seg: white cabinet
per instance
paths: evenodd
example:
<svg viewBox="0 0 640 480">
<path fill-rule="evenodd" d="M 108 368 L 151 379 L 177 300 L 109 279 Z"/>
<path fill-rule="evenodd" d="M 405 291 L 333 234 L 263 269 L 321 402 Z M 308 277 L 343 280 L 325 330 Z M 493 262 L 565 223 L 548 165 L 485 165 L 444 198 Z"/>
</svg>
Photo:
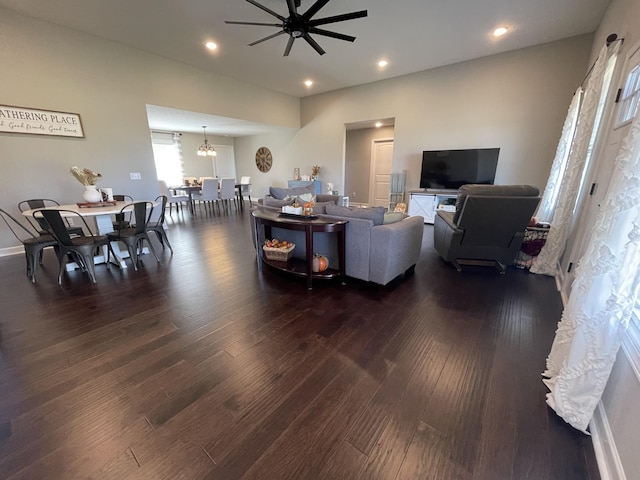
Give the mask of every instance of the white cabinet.
<svg viewBox="0 0 640 480">
<path fill-rule="evenodd" d="M 433 224 L 435 219 L 435 195 L 430 195 L 420 192 L 411 192 L 408 212 L 412 216 L 419 215 L 424 217 L 424 222 Z"/>
<path fill-rule="evenodd" d="M 435 216 L 438 209 L 450 211 L 455 211 L 455 203 L 457 196 L 457 192 L 453 191 L 414 191 L 410 192 L 409 215 L 419 215 L 424 217 L 424 223 L 434 224 Z"/>
</svg>

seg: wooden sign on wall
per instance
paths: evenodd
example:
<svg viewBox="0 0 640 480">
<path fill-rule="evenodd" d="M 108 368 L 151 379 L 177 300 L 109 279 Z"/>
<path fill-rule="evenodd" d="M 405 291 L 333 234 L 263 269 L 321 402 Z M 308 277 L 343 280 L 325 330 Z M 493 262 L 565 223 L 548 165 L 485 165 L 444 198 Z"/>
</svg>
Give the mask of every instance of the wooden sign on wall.
<svg viewBox="0 0 640 480">
<path fill-rule="evenodd" d="M 40 135 L 66 136 L 69 137 L 84 137 L 83 131 L 79 114 L 35 109 L 11 106 L 0 105 L 0 132 Z"/>
</svg>

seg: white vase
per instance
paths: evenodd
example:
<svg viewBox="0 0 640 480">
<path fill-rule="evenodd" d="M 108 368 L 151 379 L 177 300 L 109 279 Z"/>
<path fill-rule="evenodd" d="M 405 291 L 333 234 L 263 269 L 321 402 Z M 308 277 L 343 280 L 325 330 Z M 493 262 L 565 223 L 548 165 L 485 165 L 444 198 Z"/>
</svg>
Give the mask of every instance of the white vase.
<svg viewBox="0 0 640 480">
<path fill-rule="evenodd" d="M 89 203 L 96 203 L 102 201 L 102 196 L 101 192 L 97 189 L 95 185 L 86 185 L 82 196 L 85 201 Z"/>
</svg>

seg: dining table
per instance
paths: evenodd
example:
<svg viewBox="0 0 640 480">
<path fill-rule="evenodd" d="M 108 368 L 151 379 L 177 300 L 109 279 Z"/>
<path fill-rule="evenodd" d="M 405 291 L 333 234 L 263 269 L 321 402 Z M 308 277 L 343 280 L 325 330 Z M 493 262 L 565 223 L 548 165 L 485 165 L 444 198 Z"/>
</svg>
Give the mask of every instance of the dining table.
<svg viewBox="0 0 640 480">
<path fill-rule="evenodd" d="M 46 209 L 64 210 L 77 213 L 84 218 L 93 218 L 96 228 L 97 235 L 106 235 L 114 231 L 112 215 L 124 212 L 132 212 L 134 209 L 132 202 L 120 201 L 107 202 L 70 204 L 46 207 Z M 128 267 L 123 259 L 130 257 L 127 249 L 121 250 L 118 241 L 112 241 L 111 244 L 115 257 L 110 260 L 124 270 Z M 105 245 L 101 255 L 94 256 L 94 264 L 106 263 L 107 249 Z M 22 211 L 22 215 L 29 217 L 33 217 L 35 212 L 43 208 Z M 73 262 L 69 262 L 66 267 L 69 272 L 79 266 Z M 62 211 L 60 216 L 72 219 L 74 214 Z M 160 202 L 150 201 L 155 207 Z M 142 253 L 148 253 L 147 247 L 145 247 Z"/>
<path fill-rule="evenodd" d="M 174 194 L 178 191 L 185 192 L 188 196 L 187 204 L 189 211 L 192 215 L 195 214 L 194 204 L 193 197 L 193 192 L 198 193 L 202 190 L 200 185 L 179 185 L 177 186 L 172 186 L 168 187 Z"/>
<path fill-rule="evenodd" d="M 173 192 L 176 193 L 177 191 L 181 191 L 186 193 L 188 197 L 188 208 L 191 214 L 195 214 L 195 206 L 193 198 L 193 193 L 198 193 L 202 190 L 200 185 L 188 185 L 180 185 L 167 187 Z M 242 200 L 242 187 L 246 187 L 252 185 L 245 183 L 235 183 L 235 187 L 237 191 L 237 195 L 240 200 L 240 209 L 243 210 L 244 208 L 244 204 Z"/>
</svg>

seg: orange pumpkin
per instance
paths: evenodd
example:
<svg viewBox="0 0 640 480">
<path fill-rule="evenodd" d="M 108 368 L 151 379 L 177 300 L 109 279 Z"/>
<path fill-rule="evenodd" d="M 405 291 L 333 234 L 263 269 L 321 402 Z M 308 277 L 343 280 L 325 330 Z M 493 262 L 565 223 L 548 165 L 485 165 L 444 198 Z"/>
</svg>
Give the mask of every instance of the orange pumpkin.
<svg viewBox="0 0 640 480">
<path fill-rule="evenodd" d="M 317 253 L 316 253 L 313 258 L 312 263 L 312 271 L 316 273 L 325 271 L 328 267 L 328 261 L 327 257 L 321 255 Z"/>
</svg>

